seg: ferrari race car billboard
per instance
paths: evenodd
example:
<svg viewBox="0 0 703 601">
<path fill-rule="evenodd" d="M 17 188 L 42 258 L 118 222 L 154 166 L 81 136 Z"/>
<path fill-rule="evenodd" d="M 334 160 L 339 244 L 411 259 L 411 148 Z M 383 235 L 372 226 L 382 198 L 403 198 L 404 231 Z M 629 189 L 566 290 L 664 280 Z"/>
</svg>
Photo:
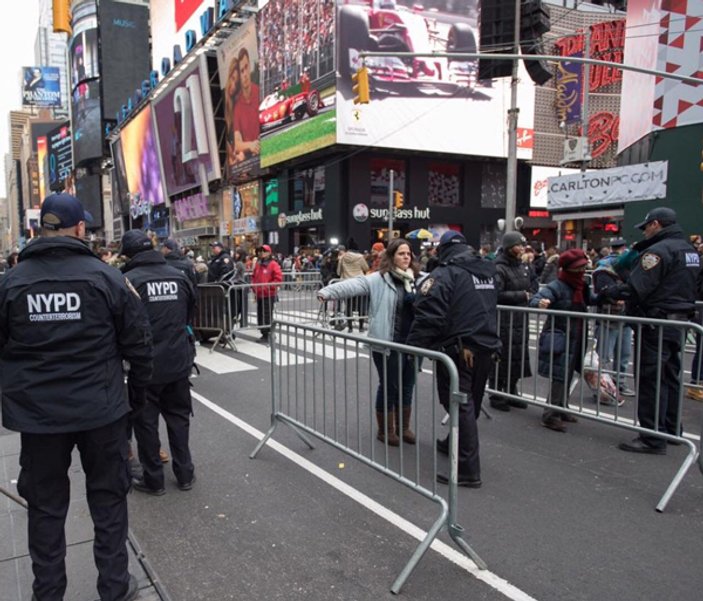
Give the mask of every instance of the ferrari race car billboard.
<svg viewBox="0 0 703 601">
<path fill-rule="evenodd" d="M 261 130 L 261 166 L 266 167 L 336 143 L 335 110 L 335 1 L 312 2 L 301 0 L 271 0 L 259 9 L 258 20 L 260 64 L 260 85 L 261 103 L 259 109 L 259 118 Z"/>
<path fill-rule="evenodd" d="M 478 48 L 478 25 L 474 0 L 456 0 L 450 13 L 443 4 L 441 9 L 426 9 L 411 0 L 338 0 L 337 7 L 337 143 L 484 156 L 508 157 L 507 114 L 510 103 L 510 78 L 478 82 L 478 63 L 476 59 L 449 60 L 443 57 L 368 57 L 362 61 L 359 52 L 378 51 L 423 53 L 476 52 Z M 518 158 L 531 159 L 534 105 L 534 87 L 521 61 L 518 92 Z M 364 63 L 369 72 L 370 102 L 366 104 L 353 104 L 352 75 Z"/>
</svg>

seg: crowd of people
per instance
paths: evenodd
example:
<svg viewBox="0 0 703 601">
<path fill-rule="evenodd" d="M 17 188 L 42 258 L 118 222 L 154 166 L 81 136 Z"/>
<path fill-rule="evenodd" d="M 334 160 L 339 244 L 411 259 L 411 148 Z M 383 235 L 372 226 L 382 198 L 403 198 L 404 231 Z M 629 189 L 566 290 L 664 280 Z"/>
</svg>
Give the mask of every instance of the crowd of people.
<svg viewBox="0 0 703 601">
<path fill-rule="evenodd" d="M 73 447 L 77 447 L 86 477 L 86 495 L 95 529 L 94 553 L 100 599 L 131 600 L 137 595 L 137 581 L 129 574 L 127 558 L 127 494 L 131 488 L 154 497 L 167 493 L 158 421 L 166 421 L 174 478 L 180 491 L 191 491 L 197 479 L 189 444 L 191 407 L 190 378 L 195 349 L 192 328 L 201 268 L 173 239 L 158 244 L 143 230 L 126 231 L 118 252 L 93 252 L 84 241 L 88 215 L 77 198 L 64 193 L 47 196 L 40 211 L 41 235 L 7 260 L 8 269 L 0 279 L 2 426 L 21 433 L 19 493 L 28 502 L 28 543 L 34 576 L 34 599 L 62 598 L 66 590 L 64 526 L 70 500 L 69 469 Z M 672 209 L 661 207 L 651 210 L 638 226 L 644 237 L 630 246 L 621 238 L 591 256 L 579 248 L 529 253 L 526 239 L 518 232 L 505 233 L 497 254 L 485 247 L 476 252 L 460 232 L 448 231 L 417 258 L 410 242 L 400 237 L 362 254 L 354 240 L 325 252 L 306 250 L 293 256 L 275 256 L 270 245 L 263 244 L 252 254 L 236 248 L 233 254 L 219 241 L 213 242 L 206 277 L 209 282 L 247 283 L 254 291 L 263 342 L 268 341 L 273 307 L 287 267 L 291 273 L 320 270 L 322 284 L 317 294 L 320 301 L 359 299 L 346 315 L 350 332 L 355 318 L 360 332 L 367 327 L 369 338 L 444 352 L 456 366 L 460 390 L 468 399 L 458 410 L 458 484 L 470 488 L 482 487 L 478 421 L 486 385 L 498 366 L 497 392 L 489 403 L 501 411 L 528 407 L 518 394 L 518 380 L 532 376 L 528 346 L 529 332 L 521 315 L 500 316 L 498 306 L 542 309 L 546 316 L 538 339 L 537 374 L 549 380 L 549 394 L 540 424 L 559 433 L 576 420 L 569 406 L 570 383 L 583 366 L 585 342 L 591 331 L 578 315 L 590 307 L 663 321 L 663 328 L 639 327 L 635 372 L 639 426 L 645 429 L 633 440 L 618 445 L 625 452 L 663 455 L 682 433 L 679 402 L 682 362 L 681 334 L 665 321 L 692 321 L 703 290 L 701 237 L 687 238 Z M 419 368 L 417 358 L 401 352 L 389 352 L 378 343 L 370 345 L 378 382 L 375 402 L 378 440 L 390 446 L 417 443 L 413 427 L 413 393 Z M 633 331 L 600 325 L 611 368 L 616 374 L 629 370 Z M 689 397 L 701 401 L 701 337 L 697 337 Z M 438 362 L 436 382 L 439 401 L 450 408 L 449 370 Z M 133 429 L 142 474 L 130 480 L 127 450 Z M 449 438 L 434 441 L 439 454 L 449 454 Z M 618 375 L 621 394 L 635 394 Z M 437 482 L 449 483 L 449 474 L 437 472 Z M 573 312 L 571 318 L 550 309 Z"/>
</svg>

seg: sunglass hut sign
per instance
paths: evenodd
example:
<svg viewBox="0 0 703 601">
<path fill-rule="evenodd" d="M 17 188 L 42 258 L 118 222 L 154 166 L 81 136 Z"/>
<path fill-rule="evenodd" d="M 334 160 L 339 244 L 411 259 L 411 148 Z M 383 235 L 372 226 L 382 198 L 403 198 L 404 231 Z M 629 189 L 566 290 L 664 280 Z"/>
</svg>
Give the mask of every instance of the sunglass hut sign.
<svg viewBox="0 0 703 601">
<path fill-rule="evenodd" d="M 400 209 L 394 208 L 394 212 L 393 215 L 394 219 L 410 219 L 425 220 L 430 219 L 430 207 L 424 208 L 412 207 L 414 208 Z M 371 220 L 388 220 L 388 209 L 371 208 L 369 214 Z"/>
</svg>

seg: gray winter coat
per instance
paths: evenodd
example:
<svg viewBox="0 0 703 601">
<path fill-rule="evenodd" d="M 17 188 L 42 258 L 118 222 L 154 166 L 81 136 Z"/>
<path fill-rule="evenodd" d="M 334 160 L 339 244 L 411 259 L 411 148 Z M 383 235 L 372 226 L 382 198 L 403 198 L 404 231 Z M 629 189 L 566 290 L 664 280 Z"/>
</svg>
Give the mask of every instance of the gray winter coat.
<svg viewBox="0 0 703 601">
<path fill-rule="evenodd" d="M 396 317 L 396 308 L 398 304 L 398 291 L 392 276 L 388 273 L 382 274 L 377 272 L 364 276 L 359 276 L 331 284 L 323 288 L 318 292 L 318 296 L 326 300 L 331 299 L 335 300 L 367 295 L 370 297 L 369 312 L 369 337 L 384 340 L 393 341 L 394 326 Z"/>
</svg>

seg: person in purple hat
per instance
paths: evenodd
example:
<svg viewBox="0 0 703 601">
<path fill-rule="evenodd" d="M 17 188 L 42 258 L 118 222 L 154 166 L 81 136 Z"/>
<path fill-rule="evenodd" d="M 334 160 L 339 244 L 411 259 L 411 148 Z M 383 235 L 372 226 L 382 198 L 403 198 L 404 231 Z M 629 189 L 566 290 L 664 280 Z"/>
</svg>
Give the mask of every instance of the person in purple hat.
<svg viewBox="0 0 703 601">
<path fill-rule="evenodd" d="M 67 585 L 65 565 L 66 545 L 64 527 L 70 501 L 70 480 L 68 476 L 73 448 L 77 446 L 85 476 L 86 496 L 94 526 L 94 559 L 98 571 L 97 590 L 102 601 L 129 601 L 138 594 L 137 580 L 129 574 L 126 542 L 128 531 L 127 493 L 130 489 L 127 430 L 128 413 L 142 408 L 152 369 L 152 337 L 147 315 L 136 291 L 119 271 L 100 260 L 84 242 L 86 223 L 92 219 L 75 196 L 55 193 L 44 200 L 40 213 L 41 234 L 21 251 L 18 264 L 0 280 L 0 347 L 2 351 L 0 370 L 3 427 L 21 433 L 20 473 L 17 485 L 18 492 L 28 502 L 28 543 L 34 577 L 32 600 L 63 599 Z M 129 361 L 129 402 L 124 390 L 123 361 Z"/>
</svg>

